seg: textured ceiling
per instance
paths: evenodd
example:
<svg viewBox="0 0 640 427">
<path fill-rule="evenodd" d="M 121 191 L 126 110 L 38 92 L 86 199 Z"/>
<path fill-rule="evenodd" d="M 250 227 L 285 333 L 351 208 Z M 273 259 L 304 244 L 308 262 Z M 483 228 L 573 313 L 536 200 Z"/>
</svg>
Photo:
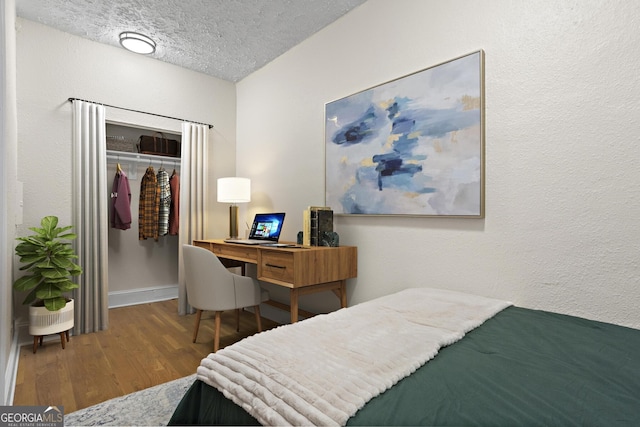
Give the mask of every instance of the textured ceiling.
<svg viewBox="0 0 640 427">
<path fill-rule="evenodd" d="M 258 69 L 367 0 L 119 0 L 115 1 L 93 0 L 16 0 L 16 7 L 18 16 L 85 38 L 109 45 L 119 46 L 118 35 L 124 31 L 140 32 L 149 36 L 157 43 L 157 50 L 151 57 L 226 80 L 236 82 Z"/>
</svg>

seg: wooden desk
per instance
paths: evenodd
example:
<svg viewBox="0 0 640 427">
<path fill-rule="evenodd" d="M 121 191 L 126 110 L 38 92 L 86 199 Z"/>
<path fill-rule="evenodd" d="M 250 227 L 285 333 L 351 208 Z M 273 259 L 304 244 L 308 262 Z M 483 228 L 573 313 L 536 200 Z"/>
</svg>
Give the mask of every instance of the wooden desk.
<svg viewBox="0 0 640 427">
<path fill-rule="evenodd" d="M 340 300 L 341 307 L 347 307 L 346 284 L 346 279 L 357 277 L 357 247 L 351 246 L 329 247 L 320 246 L 316 247 L 277 248 L 261 246 L 227 243 L 222 240 L 194 240 L 193 245 L 207 249 L 216 254 L 227 267 L 241 266 L 245 263 L 257 264 L 257 279 L 263 281 L 290 288 L 290 303 L 291 323 L 295 323 L 298 319 L 299 305 L 299 296 L 325 291 L 333 291 Z"/>
</svg>

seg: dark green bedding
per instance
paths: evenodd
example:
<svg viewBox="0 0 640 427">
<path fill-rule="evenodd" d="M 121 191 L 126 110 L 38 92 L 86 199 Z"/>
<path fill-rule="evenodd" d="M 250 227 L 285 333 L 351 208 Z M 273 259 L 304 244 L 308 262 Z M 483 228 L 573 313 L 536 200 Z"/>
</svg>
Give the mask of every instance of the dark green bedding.
<svg viewBox="0 0 640 427">
<path fill-rule="evenodd" d="M 348 425 L 503 426 L 606 426 L 617 425 L 640 426 L 640 330 L 587 320 L 580 318 L 515 307 L 509 307 L 468 334 L 462 340 L 441 350 L 435 358 L 387 391 L 370 401 L 348 421 Z M 197 380 L 179 404 L 169 425 L 258 425 L 257 421 L 214 388 Z"/>
</svg>

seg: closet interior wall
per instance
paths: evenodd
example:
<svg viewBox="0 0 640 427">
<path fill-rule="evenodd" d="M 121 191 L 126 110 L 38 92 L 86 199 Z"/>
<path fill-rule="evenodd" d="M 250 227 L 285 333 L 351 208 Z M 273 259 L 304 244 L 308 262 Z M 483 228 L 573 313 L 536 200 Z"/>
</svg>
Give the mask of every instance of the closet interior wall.
<svg viewBox="0 0 640 427">
<path fill-rule="evenodd" d="M 155 131 L 107 123 L 107 183 L 110 193 L 119 162 L 128 179 L 131 193 L 131 209 L 132 221 L 131 228 L 126 230 L 114 229 L 109 223 L 108 243 L 109 308 L 178 298 L 178 235 L 159 236 L 158 241 L 153 239 L 139 240 L 138 231 L 138 212 L 141 180 L 148 166 L 153 166 L 155 174 L 162 166 L 171 177 L 174 170 L 179 174 L 180 168 L 180 159 L 171 157 L 142 155 L 137 160 L 123 153 L 121 158 L 117 150 L 132 152 L 136 151 L 135 145 L 141 135 L 153 135 Z M 182 136 L 162 131 L 166 138 L 180 140 Z"/>
</svg>

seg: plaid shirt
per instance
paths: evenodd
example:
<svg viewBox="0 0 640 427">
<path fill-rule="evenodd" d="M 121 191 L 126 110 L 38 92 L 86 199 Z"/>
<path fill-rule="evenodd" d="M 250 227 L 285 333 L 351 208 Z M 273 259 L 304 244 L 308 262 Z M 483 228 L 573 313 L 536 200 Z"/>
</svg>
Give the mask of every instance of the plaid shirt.
<svg viewBox="0 0 640 427">
<path fill-rule="evenodd" d="M 169 177 L 167 171 L 162 168 L 158 172 L 157 179 L 160 192 L 160 200 L 158 220 L 158 233 L 161 237 L 168 233 L 169 225 L 169 216 L 171 201 L 171 193 L 169 183 Z"/>
<path fill-rule="evenodd" d="M 139 240 L 144 240 L 147 238 L 153 238 L 157 241 L 159 236 L 158 231 L 158 220 L 160 201 L 160 190 L 153 166 L 149 166 L 144 176 L 141 181 L 141 185 L 139 203 Z"/>
</svg>

